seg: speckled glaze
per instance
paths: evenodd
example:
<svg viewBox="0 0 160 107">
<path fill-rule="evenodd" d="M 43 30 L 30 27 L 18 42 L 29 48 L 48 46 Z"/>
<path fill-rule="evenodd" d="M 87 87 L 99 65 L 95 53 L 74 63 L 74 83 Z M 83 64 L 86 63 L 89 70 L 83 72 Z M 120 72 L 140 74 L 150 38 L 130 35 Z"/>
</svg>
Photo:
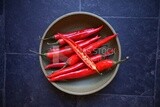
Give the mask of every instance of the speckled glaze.
<svg viewBox="0 0 160 107">
<path fill-rule="evenodd" d="M 50 37 L 47 35 L 55 34 L 58 32 L 67 32 L 78 29 L 83 28 L 92 27 L 96 27 L 102 25 L 104 26 L 101 32 L 100 31 L 100 36 L 104 37 L 107 36 L 114 34 L 115 34 L 115 30 L 113 29 L 109 23 L 100 17 L 94 14 L 86 12 L 71 12 L 73 13 L 66 14 L 57 19 L 51 23 L 45 32 L 42 38 Z M 59 82 L 52 82 L 53 85 L 59 89 L 67 93 L 75 95 L 85 95 L 94 93 L 100 90 L 109 84 L 115 76 L 118 70 L 119 66 L 118 64 L 113 70 L 107 73 L 104 73 L 103 76 L 96 75 L 82 79 L 72 80 L 73 81 Z M 116 49 L 116 54 L 111 58 L 116 61 L 121 59 L 121 49 L 118 37 L 116 39 L 108 43 L 108 46 L 113 48 L 114 46 Z M 52 71 L 46 71 L 44 68 L 44 67 L 47 63 L 47 61 L 44 57 L 43 59 L 41 56 L 39 57 L 42 70 L 46 76 L 47 75 Z M 42 53 L 49 48 L 46 44 L 46 41 L 41 41 L 40 45 L 39 52 Z"/>
</svg>

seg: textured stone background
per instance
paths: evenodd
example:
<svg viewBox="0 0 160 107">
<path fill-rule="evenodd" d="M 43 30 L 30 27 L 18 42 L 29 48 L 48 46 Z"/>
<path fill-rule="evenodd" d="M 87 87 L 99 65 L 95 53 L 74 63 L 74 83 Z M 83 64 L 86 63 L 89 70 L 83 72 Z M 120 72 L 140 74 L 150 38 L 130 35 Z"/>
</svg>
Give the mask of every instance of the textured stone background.
<svg viewBox="0 0 160 107">
<path fill-rule="evenodd" d="M 0 60 L 0 107 L 4 106 L 9 107 L 75 107 L 149 107 L 160 107 L 160 33 L 159 35 L 160 25 L 160 1 L 158 0 L 86 0 L 4 0 L 6 1 L 0 0 Z M 41 71 L 37 55 L 32 54 L 27 50 L 31 48 L 38 51 L 39 43 L 40 43 L 39 38 L 51 22 L 60 16 L 66 13 L 72 12 L 73 11 L 87 11 L 99 15 L 109 22 L 119 34 L 119 38 L 122 46 L 122 57 L 129 55 L 131 59 L 126 63 L 121 65 L 119 70 L 114 80 L 104 89 L 94 94 L 86 96 L 77 96 L 69 95 L 60 91 L 51 85 L 46 79 Z"/>
</svg>

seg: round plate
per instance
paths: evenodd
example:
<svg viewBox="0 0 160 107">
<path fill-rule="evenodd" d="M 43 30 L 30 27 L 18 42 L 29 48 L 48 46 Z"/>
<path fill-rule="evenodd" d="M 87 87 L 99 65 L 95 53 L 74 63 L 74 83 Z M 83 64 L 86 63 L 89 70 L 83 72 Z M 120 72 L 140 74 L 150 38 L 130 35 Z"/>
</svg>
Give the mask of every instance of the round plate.
<svg viewBox="0 0 160 107">
<path fill-rule="evenodd" d="M 104 26 L 102 30 L 100 31 L 99 35 L 103 37 L 109 36 L 113 34 L 115 34 L 115 30 L 113 29 L 109 23 L 100 17 L 94 14 L 86 12 L 71 12 L 73 13 L 66 14 L 64 15 L 52 22 L 46 30 L 42 38 L 45 38 L 50 37 L 50 36 L 59 32 L 63 33 L 77 30 L 82 29 L 94 27 L 94 28 L 98 27 L 102 25 Z M 52 84 L 59 89 L 64 92 L 75 95 L 85 95 L 94 93 L 100 90 L 109 84 L 115 76 L 119 67 L 119 65 L 118 64 L 115 68 L 108 72 L 104 72 L 102 76 L 98 75 L 99 74 L 84 78 L 69 81 L 57 82 L 53 82 L 50 84 Z M 118 36 L 117 38 L 113 40 L 107 44 L 108 47 L 115 48 L 115 54 L 111 57 L 110 58 L 116 61 L 121 59 L 121 50 L 119 41 Z M 39 56 L 41 57 L 39 57 L 42 70 L 45 75 L 46 76 L 56 69 L 50 70 L 45 70 L 44 67 L 49 63 L 47 59 L 44 57 Z M 48 41 L 41 41 L 39 51 L 41 53 L 47 52 L 46 51 L 51 47 L 47 45 L 47 42 L 55 42 L 55 40 L 52 40 Z"/>
</svg>

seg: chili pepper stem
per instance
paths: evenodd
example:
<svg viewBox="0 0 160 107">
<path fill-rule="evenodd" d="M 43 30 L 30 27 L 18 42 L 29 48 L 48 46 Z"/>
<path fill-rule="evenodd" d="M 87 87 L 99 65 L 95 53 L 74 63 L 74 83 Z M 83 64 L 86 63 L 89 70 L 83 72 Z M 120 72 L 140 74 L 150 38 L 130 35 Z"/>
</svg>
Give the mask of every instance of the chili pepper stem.
<svg viewBox="0 0 160 107">
<path fill-rule="evenodd" d="M 128 56 L 124 59 L 116 62 L 115 65 L 119 64 L 129 59 L 129 56 Z"/>
<path fill-rule="evenodd" d="M 39 38 L 41 40 L 45 40 L 54 39 L 54 36 L 50 36 L 52 37 L 44 38 L 45 39 Z"/>
<path fill-rule="evenodd" d="M 31 50 L 28 50 L 31 52 L 42 56 L 47 56 L 45 54 L 39 53 L 35 51 Z"/>
<path fill-rule="evenodd" d="M 58 40 L 57 42 L 51 43 L 47 42 L 47 45 L 58 45 Z"/>
</svg>

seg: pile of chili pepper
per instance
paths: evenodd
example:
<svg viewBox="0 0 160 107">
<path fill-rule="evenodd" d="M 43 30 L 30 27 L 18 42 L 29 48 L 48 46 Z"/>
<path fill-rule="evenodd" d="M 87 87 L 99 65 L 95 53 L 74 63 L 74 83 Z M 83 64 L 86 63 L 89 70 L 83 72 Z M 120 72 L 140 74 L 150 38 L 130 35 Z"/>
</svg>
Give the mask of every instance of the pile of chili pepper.
<svg viewBox="0 0 160 107">
<path fill-rule="evenodd" d="M 111 41 L 117 37 L 117 33 L 106 37 L 102 39 L 101 40 L 99 35 L 98 37 L 98 33 L 102 30 L 103 26 L 99 26 L 101 27 L 93 28 L 89 28 L 82 30 L 80 30 L 69 33 L 61 34 L 63 33 L 58 33 L 48 38 L 45 38 L 42 40 L 55 39 L 58 41 L 55 43 L 48 43 L 48 45 L 52 44 L 56 44 L 60 46 L 60 48 L 58 48 L 52 47 L 52 48 L 48 50 L 48 52 L 39 55 L 41 55 L 46 56 L 50 61 L 51 62 L 47 65 L 45 67 L 46 70 L 51 69 L 58 69 L 47 76 L 47 77 L 51 82 L 69 80 L 73 79 L 77 79 L 89 76 L 94 74 L 98 74 L 102 75 L 102 72 L 110 69 L 114 67 L 118 64 L 124 61 L 130 57 L 126 57 L 124 60 L 116 61 L 109 59 L 109 57 L 115 53 L 115 49 L 113 48 L 108 49 L 105 53 L 101 54 L 93 54 L 94 51 Z M 58 62 L 52 61 L 57 58 Z M 61 57 L 66 57 L 65 59 Z"/>
</svg>

